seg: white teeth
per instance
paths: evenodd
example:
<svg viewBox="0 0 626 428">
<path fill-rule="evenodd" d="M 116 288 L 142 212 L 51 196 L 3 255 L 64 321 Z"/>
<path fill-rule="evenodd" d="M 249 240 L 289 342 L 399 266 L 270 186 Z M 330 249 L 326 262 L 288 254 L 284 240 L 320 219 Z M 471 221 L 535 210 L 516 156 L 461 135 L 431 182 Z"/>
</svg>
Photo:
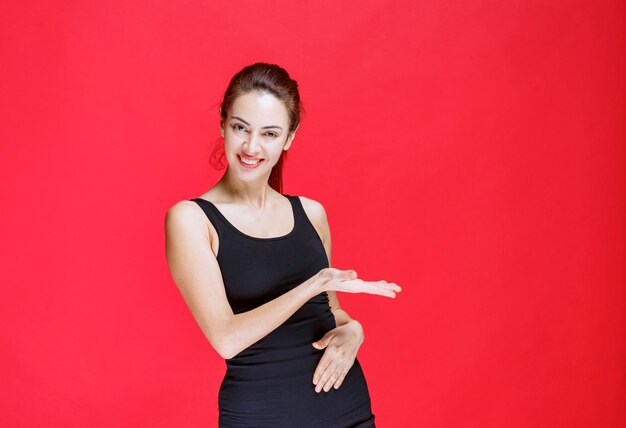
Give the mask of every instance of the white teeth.
<svg viewBox="0 0 626 428">
<path fill-rule="evenodd" d="M 245 158 L 241 157 L 240 157 L 243 162 L 247 164 L 252 165 L 256 164 L 260 161 L 258 160 L 249 160 Z"/>
</svg>

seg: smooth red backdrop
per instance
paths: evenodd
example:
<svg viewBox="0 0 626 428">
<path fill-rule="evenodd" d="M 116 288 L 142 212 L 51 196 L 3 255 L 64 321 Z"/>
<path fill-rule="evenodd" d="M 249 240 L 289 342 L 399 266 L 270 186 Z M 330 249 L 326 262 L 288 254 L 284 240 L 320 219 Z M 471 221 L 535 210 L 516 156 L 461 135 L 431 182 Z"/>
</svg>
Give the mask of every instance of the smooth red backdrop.
<svg viewBox="0 0 626 428">
<path fill-rule="evenodd" d="M 279 63 L 299 82 L 306 111 L 285 168 L 285 193 L 309 196 L 325 204 L 333 236 L 334 267 L 356 269 L 363 278 L 393 280 L 405 288 L 396 300 L 340 294 L 342 305 L 364 325 L 366 340 L 360 351 L 379 427 L 622 427 L 626 425 L 626 254 L 625 99 L 626 6 L 619 0 L 552 2 L 506 1 L 244 1 L 115 1 L 99 2 L 3 2 L 0 11 L 2 153 L 0 159 L 2 261 L 0 426 L 7 427 L 216 427 L 218 388 L 226 366 L 200 332 L 172 281 L 164 258 L 164 214 L 173 203 L 200 195 L 222 174 L 208 166 L 212 142 L 218 137 L 217 106 L 230 77 L 243 66 L 258 61 Z"/>
</svg>

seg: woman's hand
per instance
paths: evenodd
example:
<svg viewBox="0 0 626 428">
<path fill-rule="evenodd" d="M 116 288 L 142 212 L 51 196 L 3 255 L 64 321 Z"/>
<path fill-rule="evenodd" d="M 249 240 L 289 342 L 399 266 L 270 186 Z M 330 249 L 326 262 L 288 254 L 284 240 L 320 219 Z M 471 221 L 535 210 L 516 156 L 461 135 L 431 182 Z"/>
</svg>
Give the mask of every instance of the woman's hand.
<svg viewBox="0 0 626 428">
<path fill-rule="evenodd" d="M 341 270 L 329 267 L 321 269 L 315 277 L 320 286 L 322 291 L 339 291 L 353 293 L 366 293 L 388 297 L 395 298 L 397 292 L 401 292 L 401 287 L 394 283 L 389 283 L 385 280 L 375 281 L 367 281 L 357 278 L 357 273 L 353 270 Z"/>
<path fill-rule="evenodd" d="M 333 385 L 335 389 L 339 388 L 349 370 L 352 366 L 356 357 L 357 351 L 363 342 L 364 338 L 363 330 L 361 324 L 357 321 L 352 319 L 345 324 L 337 327 L 327 332 L 320 340 L 313 342 L 313 346 L 318 349 L 326 349 L 315 371 L 313 378 L 313 382 L 316 386 L 315 391 L 319 393 L 322 389 L 327 393 Z"/>
</svg>

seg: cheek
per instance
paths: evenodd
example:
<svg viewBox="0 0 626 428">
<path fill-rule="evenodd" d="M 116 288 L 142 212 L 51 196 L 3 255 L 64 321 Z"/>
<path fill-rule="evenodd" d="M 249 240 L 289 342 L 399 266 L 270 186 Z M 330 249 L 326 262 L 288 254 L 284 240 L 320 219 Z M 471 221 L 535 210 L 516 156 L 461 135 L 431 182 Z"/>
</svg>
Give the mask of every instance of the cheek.
<svg viewBox="0 0 626 428">
<path fill-rule="evenodd" d="M 225 151 L 229 152 L 230 151 L 237 150 L 241 145 L 241 144 L 236 136 L 229 135 L 231 136 L 227 135 L 224 138 L 224 147 Z"/>
<path fill-rule="evenodd" d="M 277 144 L 271 151 L 271 155 L 276 161 L 281 157 L 284 152 L 283 150 L 283 146 Z"/>
</svg>

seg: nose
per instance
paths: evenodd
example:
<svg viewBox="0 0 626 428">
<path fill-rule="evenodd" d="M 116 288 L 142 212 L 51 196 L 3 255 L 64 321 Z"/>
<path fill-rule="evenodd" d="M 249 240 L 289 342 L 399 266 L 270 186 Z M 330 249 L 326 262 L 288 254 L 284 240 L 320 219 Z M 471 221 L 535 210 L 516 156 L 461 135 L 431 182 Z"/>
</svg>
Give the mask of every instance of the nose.
<svg viewBox="0 0 626 428">
<path fill-rule="evenodd" d="M 243 147 L 245 154 L 249 155 L 250 156 L 255 156 L 259 154 L 260 150 L 260 144 L 256 135 L 252 134 L 251 133 L 244 143 Z"/>
</svg>

